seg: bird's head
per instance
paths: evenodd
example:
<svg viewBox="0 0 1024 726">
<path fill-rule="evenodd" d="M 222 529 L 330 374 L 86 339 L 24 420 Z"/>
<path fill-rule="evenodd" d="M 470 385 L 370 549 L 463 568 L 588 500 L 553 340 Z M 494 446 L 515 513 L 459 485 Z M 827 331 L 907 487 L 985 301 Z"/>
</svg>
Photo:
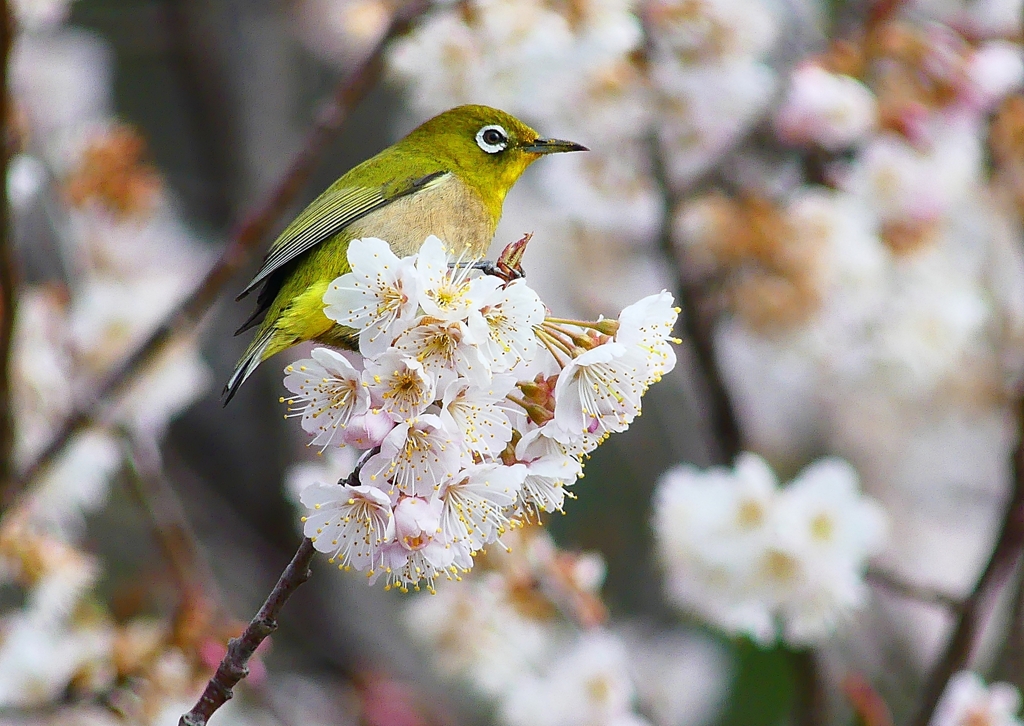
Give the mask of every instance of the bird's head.
<svg viewBox="0 0 1024 726">
<path fill-rule="evenodd" d="M 540 137 L 536 131 L 515 117 L 503 111 L 482 105 L 464 105 L 449 110 L 427 121 L 409 135 L 408 140 L 416 144 L 430 149 L 430 153 L 447 162 L 460 178 L 487 196 L 497 195 L 499 205 L 509 190 L 532 162 L 546 154 L 573 151 L 587 151 L 586 147 L 574 142 Z"/>
</svg>

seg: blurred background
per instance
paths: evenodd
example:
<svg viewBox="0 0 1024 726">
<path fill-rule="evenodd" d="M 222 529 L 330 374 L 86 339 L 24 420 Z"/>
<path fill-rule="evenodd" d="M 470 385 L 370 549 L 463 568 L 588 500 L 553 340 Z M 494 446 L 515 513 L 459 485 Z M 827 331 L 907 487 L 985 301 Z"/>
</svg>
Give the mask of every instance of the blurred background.
<svg viewBox="0 0 1024 726">
<path fill-rule="evenodd" d="M 664 288 L 683 306 L 678 367 L 645 396 L 644 415 L 593 453 L 565 511 L 513 536 L 511 554 L 493 553 L 463 582 L 442 583 L 437 596 L 385 592 L 318 559 L 247 678 L 213 724 L 775 724 L 1014 724 L 1019 692 L 961 678 L 960 702 L 930 713 L 952 672 L 972 668 L 987 680 L 1024 685 L 1024 589 L 1018 567 L 1021 533 L 1001 523 L 1023 503 L 1014 465 L 1024 347 L 1024 62 L 1020 0 L 466 0 L 413 7 L 376 0 L 14 0 L 8 4 L 7 202 L 2 351 L 10 349 L 3 387 L 5 511 L 0 524 L 0 724 L 172 724 L 193 704 L 231 638 L 256 611 L 301 540 L 297 493 L 309 481 L 334 481 L 354 465 L 344 450 L 318 451 L 285 415 L 281 369 L 306 351 L 292 350 L 261 367 L 226 408 L 218 395 L 249 338 L 232 336 L 251 308 L 233 301 L 282 227 L 334 179 L 432 115 L 461 103 L 488 103 L 515 114 L 547 136 L 577 140 L 593 151 L 537 163 L 510 193 L 492 251 L 532 231 L 524 266 L 530 283 L 557 316 L 596 319 Z M 842 457 L 853 492 L 835 507 L 837 557 L 815 572 L 795 549 L 801 584 L 727 584 L 712 566 L 720 536 L 673 518 L 665 472 L 697 482 L 704 466 L 731 465 L 742 450 L 764 458 L 774 492 L 822 457 Z M 183 300 L 200 300 L 124 385 L 96 401 L 98 388 Z M 869 501 L 886 523 L 868 545 L 865 520 L 839 521 Z M 229 244 L 235 253 L 216 279 L 203 277 Z M 953 627 L 978 625 L 959 649 L 948 644 Z M 815 622 L 811 635 L 795 635 L 796 610 Z M 740 469 L 719 471 L 724 487 L 743 487 Z M 768 632 L 749 626 L 749 609 L 767 612 Z M 976 598 L 976 582 L 991 556 L 994 564 Z M 84 410 L 71 437 L 61 425 Z M 714 516 L 688 503 L 692 521 Z"/>
</svg>

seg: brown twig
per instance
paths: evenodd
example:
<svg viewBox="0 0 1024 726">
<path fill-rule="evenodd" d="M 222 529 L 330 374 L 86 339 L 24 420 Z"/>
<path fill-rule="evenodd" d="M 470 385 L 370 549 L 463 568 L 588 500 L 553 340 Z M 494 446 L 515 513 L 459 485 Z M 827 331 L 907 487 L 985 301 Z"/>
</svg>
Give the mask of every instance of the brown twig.
<svg viewBox="0 0 1024 726">
<path fill-rule="evenodd" d="M 865 576 L 867 582 L 901 597 L 911 600 L 948 609 L 952 612 L 958 612 L 963 608 L 964 604 L 962 600 L 950 594 L 934 588 L 926 587 L 910 583 L 891 573 L 875 568 L 869 568 Z"/>
<path fill-rule="evenodd" d="M 0 504 L 7 508 L 18 493 L 52 461 L 74 435 L 95 420 L 103 405 L 123 393 L 136 375 L 180 333 L 192 329 L 215 302 L 223 288 L 242 267 L 305 185 L 324 149 L 336 135 L 354 107 L 374 85 L 380 74 L 384 53 L 391 40 L 405 33 L 430 7 L 430 0 L 409 0 L 398 7 L 386 31 L 364 61 L 344 79 L 329 102 L 325 104 L 308 133 L 302 148 L 277 186 L 243 221 L 230 236 L 230 240 L 220 257 L 191 295 L 185 298 L 164 320 L 139 347 L 122 360 L 60 426 L 55 435 L 35 460 L 28 465 L 13 484 L 0 493 Z"/>
<path fill-rule="evenodd" d="M 716 361 L 713 342 L 713 320 L 706 310 L 704 290 L 694 276 L 686 273 L 688 262 L 673 237 L 673 220 L 679 197 L 668 178 L 663 145 L 655 129 L 649 141 L 652 176 L 660 193 L 663 209 L 659 238 L 659 247 L 667 259 L 675 280 L 675 294 L 682 311 L 677 323 L 677 332 L 689 345 L 694 365 L 692 373 L 699 387 L 703 390 L 710 434 L 705 441 L 712 463 L 731 463 L 741 451 L 742 443 L 739 425 L 735 410 Z M 653 58 L 655 48 L 654 23 L 646 11 L 641 13 L 641 24 L 644 30 L 644 53 Z"/>
<path fill-rule="evenodd" d="M 673 239 L 673 219 L 678 200 L 667 178 L 661 142 L 655 137 L 651 140 L 652 150 L 651 156 L 653 176 L 660 191 L 664 206 L 659 245 L 669 262 L 676 280 L 676 293 L 682 312 L 677 325 L 683 325 L 682 334 L 691 347 L 696 369 L 694 373 L 704 389 L 710 430 L 712 437 L 708 444 L 712 451 L 712 461 L 719 463 L 731 463 L 742 449 L 741 433 L 735 409 L 718 366 L 713 345 L 713 318 L 707 314 L 703 286 L 686 272 L 689 265 L 680 247 Z"/>
<path fill-rule="evenodd" d="M 1000 590 L 1014 569 L 1024 544 L 1024 435 L 1016 446 L 1012 461 L 1013 487 L 996 541 L 989 559 L 970 594 L 963 602 L 960 612 L 946 646 L 927 679 L 919 709 L 910 723 L 914 726 L 927 726 L 950 678 L 966 666 L 974 651 L 982 624 L 987 614 L 992 596 Z M 1024 428 L 1024 397 L 1018 403 L 1018 429 Z"/>
<path fill-rule="evenodd" d="M 311 539 L 304 538 L 298 549 L 259 611 L 239 637 L 230 640 L 227 651 L 218 668 L 194 707 L 179 720 L 179 726 L 205 726 L 210 716 L 228 701 L 233 695 L 233 687 L 248 675 L 248 662 L 259 646 L 277 627 L 277 617 L 284 605 L 295 590 L 308 579 L 311 573 L 309 567 L 315 552 Z"/>
<path fill-rule="evenodd" d="M 1006 636 L 997 656 L 996 664 L 991 673 L 992 679 L 1011 683 L 1019 687 L 1024 686 L 1024 572 L 1018 569 L 1013 587 L 1013 602 L 1009 619 L 1009 627 Z"/>
<path fill-rule="evenodd" d="M 309 538 L 304 538 L 297 551 L 260 609 L 240 636 L 229 641 L 227 652 L 193 709 L 181 717 L 178 726 L 205 726 L 210 716 L 233 696 L 233 687 L 248 675 L 247 663 L 260 645 L 277 627 L 277 617 L 285 603 L 296 589 L 308 579 L 311 573 L 309 567 L 315 552 L 312 542 Z M 338 484 L 358 485 L 361 470 L 369 458 L 381 450 L 376 447 L 363 453 L 352 472 Z"/>
<path fill-rule="evenodd" d="M 17 278 L 14 257 L 6 179 L 12 141 L 9 121 L 13 116 L 8 88 L 9 57 L 13 39 L 14 25 L 8 0 L 0 0 L 0 183 L 0 263 L 0 486 L 9 481 L 14 471 L 13 455 L 15 434 L 11 385 L 11 364 L 12 340 L 17 298 L 16 293 Z"/>
</svg>

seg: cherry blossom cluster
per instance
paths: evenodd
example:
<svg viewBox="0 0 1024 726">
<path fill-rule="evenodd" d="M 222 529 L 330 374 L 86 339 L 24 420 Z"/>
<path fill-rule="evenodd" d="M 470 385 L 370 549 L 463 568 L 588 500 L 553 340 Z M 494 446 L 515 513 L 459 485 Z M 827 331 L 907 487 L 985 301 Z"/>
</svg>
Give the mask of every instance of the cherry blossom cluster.
<svg viewBox="0 0 1024 726">
<path fill-rule="evenodd" d="M 477 273 L 473 266 L 452 258 L 439 238 L 429 236 L 417 254 L 399 259 L 382 239 L 353 240 L 347 253 L 352 271 L 334 280 L 324 295 L 325 316 L 351 330 L 358 357 L 322 347 L 286 368 L 284 384 L 293 395 L 283 398 L 317 447 L 350 446 L 365 452 L 355 475 L 341 484 L 316 484 L 303 490 L 305 534 L 342 569 L 364 570 L 372 581 L 385 574 L 388 587 L 433 589 L 437 577 L 457 578 L 472 567 L 474 555 L 517 524 L 563 508 L 567 488 L 582 474 L 582 458 L 612 433 L 625 430 L 640 412 L 643 392 L 676 364 L 670 335 L 678 313 L 668 292 L 652 295 L 625 309 L 617 320 L 573 321 L 546 317 L 545 305 L 524 280 Z"/>
<path fill-rule="evenodd" d="M 863 578 L 867 557 L 877 553 L 884 540 L 886 520 L 880 505 L 859 493 L 857 473 L 846 462 L 833 458 L 820 460 L 803 471 L 794 481 L 782 488 L 766 462 L 754 453 L 741 454 L 733 471 L 718 468 L 702 471 L 690 466 L 679 467 L 665 474 L 654 497 L 654 525 L 658 548 L 667 573 L 666 585 L 671 599 L 731 633 L 743 633 L 764 644 L 774 643 L 781 627 L 783 639 L 797 646 L 815 643 L 830 635 L 844 614 L 863 604 L 867 593 Z"/>
</svg>

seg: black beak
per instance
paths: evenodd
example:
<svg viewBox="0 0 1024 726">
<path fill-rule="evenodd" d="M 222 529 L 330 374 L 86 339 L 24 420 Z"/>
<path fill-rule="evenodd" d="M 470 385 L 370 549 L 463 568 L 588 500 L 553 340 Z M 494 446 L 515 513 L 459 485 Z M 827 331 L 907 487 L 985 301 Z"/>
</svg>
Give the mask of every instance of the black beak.
<svg viewBox="0 0 1024 726">
<path fill-rule="evenodd" d="M 525 151 L 538 154 L 546 154 L 579 151 L 588 151 L 588 148 L 576 142 L 555 139 L 543 138 L 538 138 L 528 144 L 523 144 L 520 148 Z"/>
</svg>

